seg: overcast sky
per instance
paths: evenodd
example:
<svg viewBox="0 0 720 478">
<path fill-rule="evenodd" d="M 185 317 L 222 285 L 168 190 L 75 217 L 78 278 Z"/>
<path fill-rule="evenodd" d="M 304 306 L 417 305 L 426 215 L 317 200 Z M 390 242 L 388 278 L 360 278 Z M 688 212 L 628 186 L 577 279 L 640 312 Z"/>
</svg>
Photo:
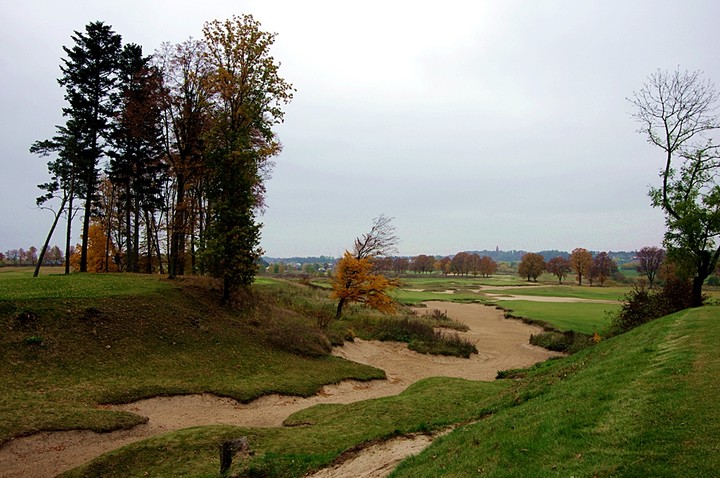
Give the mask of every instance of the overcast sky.
<svg viewBox="0 0 720 478">
<path fill-rule="evenodd" d="M 53 215 L 35 208 L 36 185 L 47 180 L 46 158 L 33 157 L 27 150 L 34 140 L 50 138 L 62 122 L 63 90 L 57 85 L 63 45 L 72 45 L 71 34 L 95 19 L 110 24 L 126 43 L 138 43 L 150 54 L 165 41 L 175 43 L 200 36 L 204 21 L 251 13 L 265 30 L 278 33 L 272 54 L 282 63 L 280 74 L 298 90 L 278 133 L 284 146 L 268 186 L 262 245 L 269 257 L 324 255 L 340 256 L 380 213 L 393 217 L 400 240 L 399 254 L 450 254 L 465 250 L 499 249 L 626 250 L 661 244 L 664 227 L 663 215 L 649 206 L 648 185 L 657 184 L 663 154 L 637 133 L 627 98 L 657 69 L 701 70 L 714 82 L 720 81 L 720 4 L 717 0 L 577 1 L 381 1 L 103 0 L 5 0 L 2 9 L 0 72 L 0 250 L 42 245 Z M 59 231 L 51 244 L 64 242 Z"/>
</svg>

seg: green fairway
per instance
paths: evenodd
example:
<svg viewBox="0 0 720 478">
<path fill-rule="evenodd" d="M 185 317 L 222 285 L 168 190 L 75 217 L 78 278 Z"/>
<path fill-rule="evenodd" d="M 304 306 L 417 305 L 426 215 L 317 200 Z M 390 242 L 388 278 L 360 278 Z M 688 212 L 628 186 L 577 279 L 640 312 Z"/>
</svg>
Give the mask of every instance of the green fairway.
<svg viewBox="0 0 720 478">
<path fill-rule="evenodd" d="M 488 289 L 483 292 L 502 295 L 542 296 L 543 297 L 562 297 L 595 300 L 607 300 L 616 301 L 620 300 L 631 290 L 631 286 L 596 287 L 565 285 L 546 285 L 542 286 L 517 288 L 512 287 L 497 289 Z"/>
<path fill-rule="evenodd" d="M 579 302 L 546 302 L 515 300 L 503 300 L 496 303 L 513 316 L 527 318 L 537 321 L 544 322 L 561 331 L 571 330 L 590 335 L 596 332 L 603 334 L 611 323 L 607 313 L 619 310 L 620 305 Z"/>
</svg>

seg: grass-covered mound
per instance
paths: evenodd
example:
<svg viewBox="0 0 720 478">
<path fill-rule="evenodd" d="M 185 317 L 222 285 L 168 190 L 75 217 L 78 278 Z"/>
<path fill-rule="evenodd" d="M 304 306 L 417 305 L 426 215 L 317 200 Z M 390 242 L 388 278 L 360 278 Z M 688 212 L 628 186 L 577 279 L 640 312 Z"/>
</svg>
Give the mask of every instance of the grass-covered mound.
<svg viewBox="0 0 720 478">
<path fill-rule="evenodd" d="M 417 384 L 398 396 L 346 405 L 322 405 L 299 412 L 287 420 L 288 427 L 276 429 L 251 429 L 231 427 L 203 427 L 171 433 L 128 446 L 104 456 L 67 476 L 216 476 L 218 468 L 218 444 L 225 439 L 246 435 L 255 454 L 233 465 L 233 476 L 299 476 L 332 462 L 345 451 L 359 445 L 403 433 L 434 430 L 452 424 L 462 425 L 418 456 L 404 462 L 392 476 L 398 477 L 477 476 L 715 476 L 720 466 L 720 416 L 717 403 L 720 361 L 716 346 L 720 341 L 720 308 L 715 306 L 681 312 L 658 320 L 563 359 L 558 359 L 506 374 L 510 379 L 489 383 L 450 379 L 429 379 Z"/>
<path fill-rule="evenodd" d="M 133 426 L 144 420 L 136 415 L 97 408 L 98 404 L 128 402 L 151 396 L 208 392 L 246 402 L 264 394 L 276 393 L 306 396 L 316 394 L 322 385 L 348 379 L 366 380 L 385 377 L 383 371 L 328 355 L 329 343 L 312 320 L 293 310 L 268 302 L 258 293 L 257 303 L 240 313 L 219 307 L 219 294 L 207 281 L 194 279 L 170 281 L 155 277 L 119 274 L 93 274 L 31 277 L 3 272 L 0 278 L 0 444 L 10 438 L 43 430 L 87 429 L 103 431 Z"/>
</svg>

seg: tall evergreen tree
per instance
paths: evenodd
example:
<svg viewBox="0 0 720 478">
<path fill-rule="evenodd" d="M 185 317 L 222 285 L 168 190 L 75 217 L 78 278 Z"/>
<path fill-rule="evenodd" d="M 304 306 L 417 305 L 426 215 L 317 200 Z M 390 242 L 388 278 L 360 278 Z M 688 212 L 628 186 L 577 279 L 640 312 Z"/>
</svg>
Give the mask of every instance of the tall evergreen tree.
<svg viewBox="0 0 720 478">
<path fill-rule="evenodd" d="M 66 90 L 65 98 L 68 103 L 67 107 L 63 108 L 63 113 L 74 126 L 73 131 L 77 133 L 77 155 L 73 158 L 77 173 L 78 195 L 85 200 L 80 265 L 80 272 L 87 272 L 87 254 L 89 226 L 98 179 L 99 160 L 103 156 L 110 129 L 111 122 L 117 107 L 117 71 L 121 48 L 121 37 L 102 22 L 98 21 L 87 24 L 84 32 L 75 31 L 72 37 L 75 45 L 63 48 L 67 56 L 61 66 L 62 76 L 58 81 Z"/>
<path fill-rule="evenodd" d="M 110 177 L 113 185 L 119 189 L 124 222 L 125 251 L 128 271 L 139 272 L 139 256 L 140 228 L 141 222 L 146 222 L 146 228 L 150 227 L 144 219 L 154 214 L 155 210 L 162 206 L 162 176 L 165 168 L 161 159 L 164 150 L 161 115 L 162 109 L 162 78 L 159 71 L 151 63 L 151 57 L 143 55 L 141 46 L 134 44 L 128 44 L 123 48 L 119 64 L 120 109 L 113 129 L 110 168 Z"/>
</svg>

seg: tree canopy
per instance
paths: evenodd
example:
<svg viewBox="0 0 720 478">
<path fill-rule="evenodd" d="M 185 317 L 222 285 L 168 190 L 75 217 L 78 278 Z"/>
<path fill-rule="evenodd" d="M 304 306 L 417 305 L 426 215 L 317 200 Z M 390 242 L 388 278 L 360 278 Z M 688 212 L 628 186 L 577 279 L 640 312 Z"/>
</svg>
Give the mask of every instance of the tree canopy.
<svg viewBox="0 0 720 478">
<path fill-rule="evenodd" d="M 578 285 L 582 285 L 582 280 L 583 276 L 587 276 L 591 273 L 591 269 L 593 262 L 592 254 L 586 249 L 582 248 L 577 248 L 572 251 L 569 260 L 570 267 L 576 274 L 578 282 Z"/>
<path fill-rule="evenodd" d="M 537 278 L 546 270 L 546 266 L 544 258 L 541 254 L 535 253 L 526 253 L 522 258 L 518 268 L 518 274 L 522 277 L 527 277 L 527 281 L 537 281 Z"/>
</svg>

